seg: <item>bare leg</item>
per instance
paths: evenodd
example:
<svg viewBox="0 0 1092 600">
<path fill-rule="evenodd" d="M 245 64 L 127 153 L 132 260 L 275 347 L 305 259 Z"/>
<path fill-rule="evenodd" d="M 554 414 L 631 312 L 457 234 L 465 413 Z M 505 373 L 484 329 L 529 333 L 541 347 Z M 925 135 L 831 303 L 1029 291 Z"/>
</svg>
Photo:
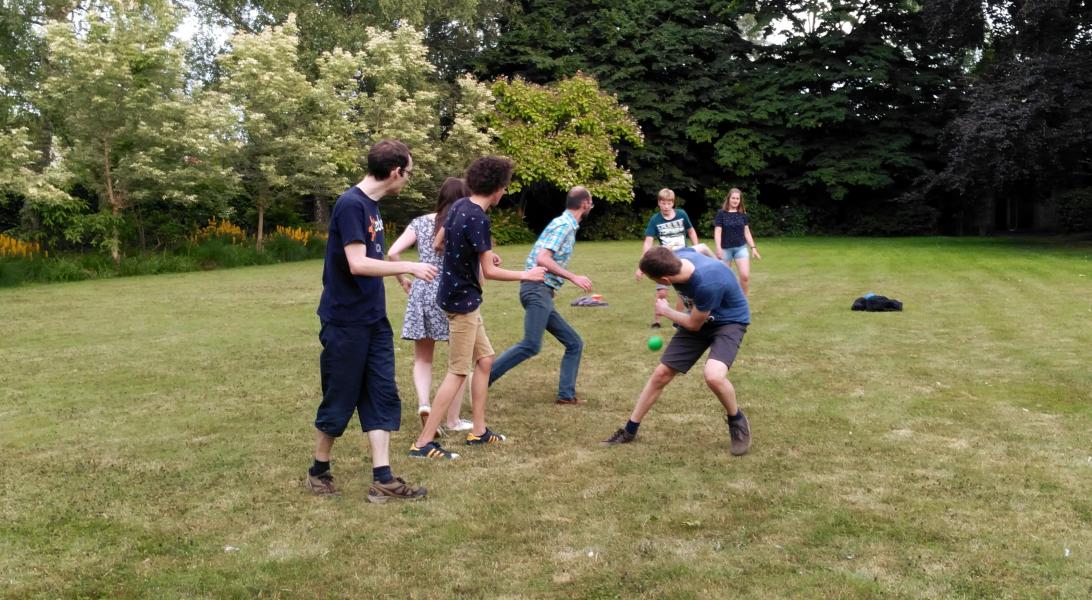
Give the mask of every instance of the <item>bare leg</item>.
<svg viewBox="0 0 1092 600">
<path fill-rule="evenodd" d="M 749 294 L 749 284 L 750 276 L 749 259 L 736 259 L 735 262 L 739 275 L 739 281 L 743 292 L 745 296 Z"/>
<path fill-rule="evenodd" d="M 734 387 L 727 378 L 728 366 L 723 362 L 713 359 L 708 359 L 704 368 L 704 377 L 707 384 L 724 407 L 728 414 L 732 416 L 737 415 L 738 409 Z"/>
<path fill-rule="evenodd" d="M 316 445 L 314 455 L 315 459 L 322 462 L 329 462 L 332 448 L 336 439 L 320 430 L 316 429 L 315 434 Z"/>
<path fill-rule="evenodd" d="M 655 294 L 656 300 L 662 299 L 666 299 L 668 295 L 667 292 L 667 288 L 663 289 L 657 289 Z M 654 311 L 653 323 L 658 324 L 660 323 L 660 317 Z"/>
<path fill-rule="evenodd" d="M 389 453 L 390 432 L 385 430 L 372 430 L 367 432 L 367 435 L 371 450 L 373 467 L 390 466 Z"/>
<path fill-rule="evenodd" d="M 639 424 L 644 417 L 658 399 L 666 385 L 671 382 L 678 372 L 660 363 L 656 368 L 650 377 L 641 393 L 635 406 L 629 419 Z"/>
<path fill-rule="evenodd" d="M 413 375 L 414 385 L 418 401 L 418 406 L 428 406 L 431 394 L 432 378 L 432 368 L 435 345 L 435 340 L 427 339 L 414 340 L 414 356 Z"/>
<path fill-rule="evenodd" d="M 495 358 L 491 355 L 478 360 L 475 366 L 475 370 L 471 388 L 472 415 L 473 427 L 471 431 L 474 435 L 481 435 L 485 433 L 486 427 L 485 416 L 490 372 Z"/>
<path fill-rule="evenodd" d="M 451 428 L 455 427 L 459 424 L 461 409 L 467 385 L 466 378 L 458 390 L 447 412 L 447 426 Z M 473 381 L 476 379 L 473 374 L 469 377 L 471 386 L 473 386 Z"/>
<path fill-rule="evenodd" d="M 435 439 L 437 430 L 457 392 L 465 384 L 466 376 L 453 374 L 449 372 L 441 383 L 433 400 L 432 410 L 414 445 L 419 449 Z"/>
</svg>

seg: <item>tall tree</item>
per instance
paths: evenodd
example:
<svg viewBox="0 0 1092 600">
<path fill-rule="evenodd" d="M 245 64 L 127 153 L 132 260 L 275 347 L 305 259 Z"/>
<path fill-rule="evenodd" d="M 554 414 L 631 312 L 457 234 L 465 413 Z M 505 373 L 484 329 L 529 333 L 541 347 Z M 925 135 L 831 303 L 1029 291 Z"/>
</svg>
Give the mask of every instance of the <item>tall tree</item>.
<svg viewBox="0 0 1092 600">
<path fill-rule="evenodd" d="M 239 32 L 230 40 L 231 52 L 220 56 L 219 61 L 223 74 L 221 85 L 241 117 L 240 126 L 244 144 L 235 162 L 244 188 L 256 211 L 256 246 L 261 250 L 264 243 L 265 214 L 272 204 L 289 202 L 308 192 L 325 187 L 330 177 L 337 177 L 336 168 L 328 168 L 338 155 L 330 149 L 351 140 L 351 134 L 328 116 L 344 115 L 346 111 L 338 102 L 338 76 L 345 77 L 345 55 L 338 53 L 324 60 L 324 83 L 316 89 L 327 91 L 321 98 L 298 66 L 298 39 L 294 18 L 289 18 L 284 26 L 270 27 L 258 34 Z M 333 130 L 324 132 L 324 125 L 333 125 Z M 326 133 L 327 137 L 316 136 L 320 132 Z"/>
<path fill-rule="evenodd" d="M 222 100 L 211 94 L 186 94 L 183 83 L 183 48 L 170 37 L 180 21 L 177 10 L 166 0 L 106 0 L 90 8 L 81 22 L 53 21 L 46 27 L 51 71 L 43 86 L 42 103 L 63 142 L 66 167 L 98 195 L 109 233 L 101 242 L 118 263 L 122 249 L 118 228 L 127 210 L 153 198 L 192 203 L 200 191 L 229 189 L 234 177 L 221 161 L 229 141 L 224 132 L 231 117 Z"/>
<path fill-rule="evenodd" d="M 905 209 L 907 226 L 929 231 L 937 215 L 917 202 L 885 203 L 908 198 L 920 179 L 938 164 L 937 138 L 948 116 L 944 106 L 960 64 L 928 41 L 928 29 L 920 6 L 900 0 L 883 0 L 864 2 L 819 1 L 787 2 L 738 2 L 733 9 L 751 15 L 770 43 L 756 46 L 740 77 L 726 85 L 720 97 L 691 116 L 689 134 L 693 139 L 714 145 L 718 165 L 776 197 L 777 204 L 789 200 L 821 208 L 830 227 L 853 228 L 900 228 L 899 223 L 876 221 L 877 214 Z"/>
<path fill-rule="evenodd" d="M 966 19 L 936 20 L 937 37 L 958 40 L 968 47 L 983 48 L 982 57 L 969 75 L 971 85 L 959 115 L 945 131 L 946 165 L 931 183 L 929 196 L 946 200 L 954 219 L 974 232 L 988 232 L 997 228 L 1016 229 L 1036 226 L 1087 227 L 1092 218 L 1092 156 L 1092 2 L 1041 0 L 1011 1 L 994 0 L 965 7 Z M 1055 213 L 1069 209 L 1081 212 L 1068 223 Z M 1066 197 L 1078 199 L 1078 206 L 1064 206 Z"/>
<path fill-rule="evenodd" d="M 636 185 L 648 193 L 665 186 L 697 189 L 720 181 L 711 150 L 687 138 L 688 117 L 720 96 L 724 87 L 736 78 L 738 58 L 751 47 L 739 34 L 733 15 L 722 17 L 712 10 L 713 2 L 697 0 L 608 0 L 594 3 L 577 0 L 522 0 L 521 11 L 501 19 L 501 36 L 496 46 L 484 52 L 477 68 L 482 76 L 515 75 L 543 85 L 584 71 L 629 109 L 646 136 L 643 146 L 623 143 L 620 150 L 621 161 L 633 172 Z"/>
</svg>

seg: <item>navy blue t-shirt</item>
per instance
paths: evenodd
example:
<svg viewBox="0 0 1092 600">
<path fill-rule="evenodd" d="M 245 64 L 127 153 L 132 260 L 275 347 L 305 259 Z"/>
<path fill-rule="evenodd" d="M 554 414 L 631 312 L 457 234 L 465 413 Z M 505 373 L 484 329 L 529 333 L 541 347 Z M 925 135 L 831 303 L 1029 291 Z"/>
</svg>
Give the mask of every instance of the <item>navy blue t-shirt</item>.
<svg viewBox="0 0 1092 600">
<path fill-rule="evenodd" d="M 363 242 L 368 258 L 384 260 L 384 243 L 383 224 L 377 202 L 368 197 L 358 187 L 354 186 L 338 198 L 331 214 L 323 273 L 323 291 L 317 313 L 323 321 L 341 325 L 355 325 L 370 324 L 386 318 L 385 292 L 382 277 L 355 276 L 351 274 L 344 247 L 351 242 Z"/>
<path fill-rule="evenodd" d="M 443 266 L 436 301 L 444 311 L 466 314 L 474 311 L 482 303 L 482 290 L 479 278 L 480 265 L 479 254 L 491 250 L 490 220 L 483 209 L 466 197 L 452 205 L 444 223 L 445 234 Z"/>
<path fill-rule="evenodd" d="M 746 245 L 746 240 L 744 236 L 744 228 L 749 224 L 749 220 L 746 214 L 735 212 L 729 212 L 722 209 L 715 215 L 715 226 L 722 227 L 721 240 L 721 248 L 733 248 Z"/>
<path fill-rule="evenodd" d="M 722 262 L 708 257 L 690 248 L 674 251 L 679 258 L 688 260 L 694 264 L 695 271 L 687 282 L 672 284 L 677 292 L 692 301 L 697 310 L 710 312 L 710 320 L 713 325 L 723 325 L 729 323 L 750 324 L 750 315 L 748 302 L 732 270 Z"/>
</svg>

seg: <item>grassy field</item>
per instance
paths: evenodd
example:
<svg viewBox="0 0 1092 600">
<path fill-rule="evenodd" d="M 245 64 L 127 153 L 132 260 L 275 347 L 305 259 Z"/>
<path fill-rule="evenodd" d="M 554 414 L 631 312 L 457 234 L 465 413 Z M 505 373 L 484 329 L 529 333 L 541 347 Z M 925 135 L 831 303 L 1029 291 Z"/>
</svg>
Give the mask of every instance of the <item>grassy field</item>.
<svg viewBox="0 0 1092 600">
<path fill-rule="evenodd" d="M 675 380 L 645 422 L 638 443 L 605 449 L 596 443 L 623 423 L 658 356 L 646 349 L 653 286 L 632 279 L 638 243 L 579 243 L 571 268 L 592 277 L 610 308 L 569 308 L 576 292 L 570 284 L 559 297 L 563 313 L 587 341 L 578 389 L 589 404 L 570 408 L 552 405 L 561 347 L 548 336 L 544 352 L 497 383 L 491 391 L 491 423 L 511 438 L 504 448 L 463 448 L 460 462 L 437 464 L 404 456 L 416 431 L 409 342 L 396 342 L 406 428 L 393 437 L 394 472 L 432 490 L 425 502 L 372 505 L 364 501 L 371 473 L 363 439 L 353 428 L 334 449 L 334 467 L 345 495 L 328 500 L 311 497 L 303 487 L 318 391 L 317 307 L 321 262 L 0 290 L 0 597 L 203 598 L 392 597 L 427 598 L 1087 598 L 1092 596 L 1092 248 L 1003 240 L 933 238 L 905 240 L 816 239 L 760 240 L 764 259 L 755 265 L 752 287 L 753 323 L 731 375 L 755 433 L 751 455 L 731 458 L 721 410 L 697 372 Z M 522 316 L 515 283 L 489 283 L 483 311 L 497 351 L 518 340 Z M 853 299 L 870 290 L 905 301 L 903 313 L 851 313 Z M 392 323 L 399 329 L 405 295 L 392 282 L 387 289 Z M 521 264 L 527 247 L 504 247 L 500 252 L 510 268 Z"/>
</svg>

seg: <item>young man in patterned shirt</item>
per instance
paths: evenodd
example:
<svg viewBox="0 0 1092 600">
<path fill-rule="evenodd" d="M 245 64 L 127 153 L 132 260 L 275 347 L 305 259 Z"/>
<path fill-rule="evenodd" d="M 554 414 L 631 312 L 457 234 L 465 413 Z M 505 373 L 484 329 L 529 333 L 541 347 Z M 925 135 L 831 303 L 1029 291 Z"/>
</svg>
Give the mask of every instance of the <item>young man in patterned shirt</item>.
<svg viewBox="0 0 1092 600">
<path fill-rule="evenodd" d="M 566 348 L 561 364 L 559 385 L 556 403 L 564 405 L 574 405 L 582 402 L 576 396 L 575 387 L 583 346 L 581 337 L 554 308 L 554 297 L 566 278 L 586 292 L 592 289 L 592 281 L 587 277 L 566 270 L 574 248 L 576 232 L 580 222 L 594 206 L 591 195 L 586 188 L 578 186 L 571 189 L 566 198 L 566 210 L 549 224 L 539 237 L 525 261 L 525 270 L 544 266 L 547 271 L 544 281 L 523 281 L 520 286 L 520 301 L 525 310 L 523 339 L 508 349 L 495 360 L 489 378 L 490 385 L 511 369 L 540 352 L 544 332 L 548 331 Z"/>
<path fill-rule="evenodd" d="M 410 449 L 410 456 L 435 459 L 455 459 L 459 456 L 442 448 L 434 439 L 441 420 L 445 417 L 450 404 L 470 373 L 475 372 L 471 382 L 472 426 L 466 437 L 466 445 L 487 445 L 503 442 L 506 437 L 488 429 L 485 418 L 489 375 L 495 354 L 487 336 L 479 307 L 483 300 L 480 274 L 486 279 L 506 281 L 542 281 L 546 269 L 539 267 L 525 271 L 513 271 L 500 268 L 492 249 L 490 220 L 485 211 L 497 205 L 506 192 L 514 170 L 514 163 L 505 157 L 485 156 L 474 161 L 467 170 L 466 182 L 472 196 L 457 201 L 450 209 L 444 223 L 444 257 L 437 302 L 447 314 L 449 322 L 449 367 L 432 403 L 432 411 L 419 436 Z"/>
</svg>

